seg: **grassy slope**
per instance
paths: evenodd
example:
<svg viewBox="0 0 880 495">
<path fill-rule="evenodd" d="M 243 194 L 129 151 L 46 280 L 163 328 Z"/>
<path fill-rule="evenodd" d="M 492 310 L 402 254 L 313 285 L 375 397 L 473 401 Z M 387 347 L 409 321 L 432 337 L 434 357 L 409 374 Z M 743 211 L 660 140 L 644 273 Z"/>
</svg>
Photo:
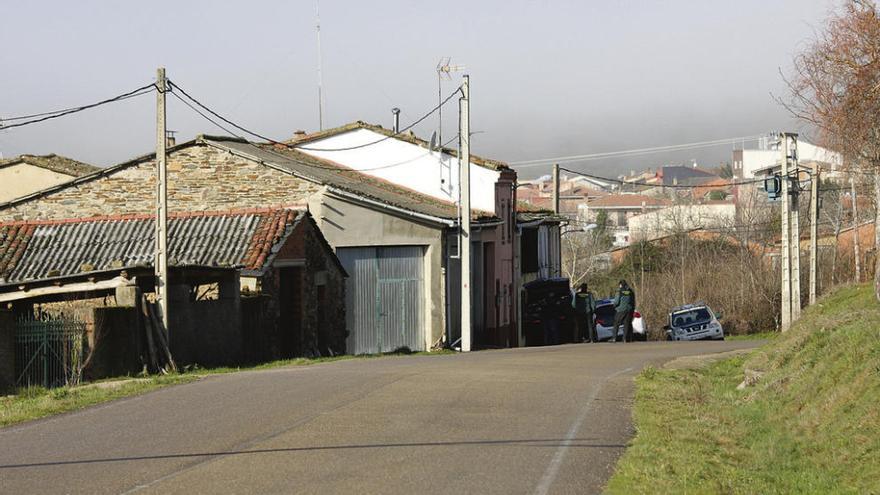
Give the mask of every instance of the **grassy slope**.
<svg viewBox="0 0 880 495">
<path fill-rule="evenodd" d="M 638 434 L 620 463 L 608 489 L 613 493 L 880 493 L 880 308 L 868 286 L 842 288 L 808 310 L 794 328 L 752 355 L 723 361 L 699 370 L 660 371 L 648 368 L 639 376 L 634 415 Z M 743 368 L 765 372 L 756 385 L 741 391 L 735 389 L 743 378 Z"/>
</svg>

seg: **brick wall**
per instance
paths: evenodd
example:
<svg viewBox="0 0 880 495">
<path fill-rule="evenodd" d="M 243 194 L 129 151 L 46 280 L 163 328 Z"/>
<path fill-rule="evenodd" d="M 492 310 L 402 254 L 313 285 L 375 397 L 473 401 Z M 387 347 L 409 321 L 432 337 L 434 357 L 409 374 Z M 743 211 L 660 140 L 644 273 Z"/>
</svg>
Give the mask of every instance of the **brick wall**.
<svg viewBox="0 0 880 495">
<path fill-rule="evenodd" d="M 210 211 L 254 208 L 301 203 L 309 196 L 319 190 L 318 185 L 237 156 L 204 143 L 196 143 L 191 146 L 171 152 L 168 157 L 169 211 Z M 0 221 L 19 220 L 56 219 L 153 212 L 155 199 L 155 163 L 151 160 L 132 165 L 106 176 L 76 185 L 0 210 Z"/>
</svg>

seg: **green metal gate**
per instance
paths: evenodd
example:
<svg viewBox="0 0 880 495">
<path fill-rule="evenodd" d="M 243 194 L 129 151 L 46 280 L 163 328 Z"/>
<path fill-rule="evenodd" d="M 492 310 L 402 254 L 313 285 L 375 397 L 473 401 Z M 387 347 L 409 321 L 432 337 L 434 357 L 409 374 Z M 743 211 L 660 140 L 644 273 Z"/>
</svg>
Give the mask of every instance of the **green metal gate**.
<svg viewBox="0 0 880 495">
<path fill-rule="evenodd" d="M 15 335 L 15 367 L 17 380 L 16 385 L 20 387 L 42 386 L 46 388 L 78 384 L 80 381 L 85 352 L 84 348 L 86 329 L 85 323 L 69 316 L 57 316 L 41 314 L 37 316 L 29 315 L 20 317 L 16 322 Z"/>
</svg>

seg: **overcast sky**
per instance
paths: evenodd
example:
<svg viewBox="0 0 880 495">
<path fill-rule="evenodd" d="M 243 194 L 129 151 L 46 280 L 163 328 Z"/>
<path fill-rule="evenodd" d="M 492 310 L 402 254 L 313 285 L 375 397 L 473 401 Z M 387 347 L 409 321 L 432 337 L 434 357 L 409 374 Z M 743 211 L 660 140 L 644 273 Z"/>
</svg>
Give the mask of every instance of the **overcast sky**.
<svg viewBox="0 0 880 495">
<path fill-rule="evenodd" d="M 611 151 L 751 135 L 779 129 L 803 130 L 771 96 L 786 94 L 781 75 L 837 2 L 830 0 L 647 1 L 625 0 L 535 1 L 320 1 L 326 128 L 360 119 L 390 127 L 392 106 L 401 107 L 404 126 L 437 104 L 437 61 L 445 55 L 466 66 L 472 85 L 472 121 L 474 153 L 508 161 Z M 157 66 L 166 66 L 168 77 L 223 115 L 276 139 L 288 138 L 296 129 L 317 130 L 317 51 L 314 1 L 193 1 L 179 2 L 53 1 L 0 2 L 3 48 L 0 52 L 0 119 L 93 102 L 152 82 Z M 59 153 L 104 167 L 151 151 L 155 138 L 155 98 L 152 94 L 50 122 L 0 132 L 0 151 L 4 155 Z M 708 167 L 730 158 L 730 144 L 716 148 L 569 165 L 574 168 L 608 174 L 694 159 Z M 168 125 L 184 141 L 199 133 L 223 133 L 173 98 L 169 100 Z M 453 136 L 457 126 L 457 106 L 451 102 L 444 110 L 444 136 Z M 438 124 L 434 116 L 415 129 L 426 138 Z M 456 89 L 460 74 L 443 86 L 444 94 Z M 520 175 L 530 177 L 548 168 L 527 168 Z"/>
</svg>

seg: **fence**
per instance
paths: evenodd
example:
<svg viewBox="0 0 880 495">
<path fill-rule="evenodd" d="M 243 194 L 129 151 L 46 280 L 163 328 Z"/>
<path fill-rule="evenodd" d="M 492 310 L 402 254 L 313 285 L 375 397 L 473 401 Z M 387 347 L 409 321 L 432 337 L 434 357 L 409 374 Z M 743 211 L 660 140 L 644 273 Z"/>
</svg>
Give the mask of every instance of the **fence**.
<svg viewBox="0 0 880 495">
<path fill-rule="evenodd" d="M 26 315 L 19 318 L 15 325 L 15 366 L 16 386 L 21 387 L 41 386 L 45 388 L 79 384 L 81 377 L 86 347 L 86 324 L 81 320 L 63 315 L 55 316 L 43 313 L 38 315 Z"/>
</svg>

